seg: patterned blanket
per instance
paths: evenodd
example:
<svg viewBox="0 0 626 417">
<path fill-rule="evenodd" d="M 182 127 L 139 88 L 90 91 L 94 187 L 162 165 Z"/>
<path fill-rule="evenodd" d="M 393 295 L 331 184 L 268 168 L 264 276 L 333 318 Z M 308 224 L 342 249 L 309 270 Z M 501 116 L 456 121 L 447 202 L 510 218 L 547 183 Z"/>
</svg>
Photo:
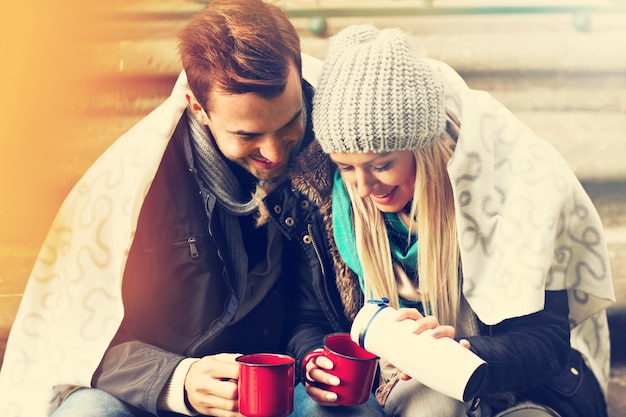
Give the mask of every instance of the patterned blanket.
<svg viewBox="0 0 626 417">
<path fill-rule="evenodd" d="M 533 312 L 543 307 L 543 289 L 569 289 L 574 346 L 584 353 L 605 390 L 608 382 L 609 348 L 608 329 L 604 310 L 614 299 L 606 246 L 599 218 L 589 199 L 568 166 L 548 143 L 537 137 L 488 94 L 469 89 L 455 71 L 443 63 L 432 61 L 445 75 L 447 87 L 447 104 L 461 119 L 462 131 L 456 153 L 449 166 L 456 194 L 465 284 L 463 290 L 472 307 L 483 321 L 493 324 L 505 318 Z M 173 131 L 185 108 L 186 76 L 182 73 L 168 99 L 117 141 L 95 162 L 67 197 L 55 219 L 32 271 L 9 338 L 0 377 L 0 415 L 7 417 L 47 416 L 56 408 L 58 392 L 66 385 L 89 386 L 91 378 L 122 319 L 121 279 L 142 203 Z M 303 55 L 304 77 L 314 85 L 320 70 L 320 61 Z"/>
<path fill-rule="evenodd" d="M 568 290 L 573 346 L 582 352 L 606 393 L 610 363 L 610 343 L 605 310 L 615 299 L 607 247 L 600 218 L 590 199 L 568 165 L 550 143 L 537 136 L 489 94 L 468 88 L 464 81 L 447 65 L 433 61 L 446 78 L 446 105 L 460 117 L 461 129 L 457 147 L 448 167 L 454 191 L 463 273 L 463 292 L 471 307 L 482 321 L 488 324 L 495 324 L 507 318 L 530 314 L 544 308 L 544 290 Z"/>
</svg>

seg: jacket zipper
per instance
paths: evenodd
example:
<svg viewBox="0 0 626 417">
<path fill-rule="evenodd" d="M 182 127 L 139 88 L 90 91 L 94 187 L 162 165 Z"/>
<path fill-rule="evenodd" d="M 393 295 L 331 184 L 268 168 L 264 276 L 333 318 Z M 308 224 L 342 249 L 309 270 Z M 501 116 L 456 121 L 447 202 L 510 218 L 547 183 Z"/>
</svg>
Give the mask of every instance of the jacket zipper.
<svg viewBox="0 0 626 417">
<path fill-rule="evenodd" d="M 190 258 L 194 259 L 198 257 L 199 253 L 197 246 L 198 242 L 199 243 L 197 238 L 192 236 L 185 241 L 179 241 L 172 244 L 166 245 L 162 245 L 151 249 L 147 249 L 146 252 L 157 252 L 172 248 L 188 247 L 189 249 Z"/>
<path fill-rule="evenodd" d="M 193 259 L 198 258 L 199 254 L 196 243 L 197 243 L 197 241 L 195 237 L 191 237 L 187 239 L 187 240 L 189 247 L 190 253 L 190 257 Z"/>
</svg>

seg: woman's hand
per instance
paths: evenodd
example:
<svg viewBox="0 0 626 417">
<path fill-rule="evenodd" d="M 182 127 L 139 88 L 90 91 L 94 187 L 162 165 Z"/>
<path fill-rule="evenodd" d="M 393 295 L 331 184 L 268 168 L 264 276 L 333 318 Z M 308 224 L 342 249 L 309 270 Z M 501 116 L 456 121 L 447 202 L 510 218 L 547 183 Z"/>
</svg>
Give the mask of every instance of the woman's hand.
<svg viewBox="0 0 626 417">
<path fill-rule="evenodd" d="M 398 318 L 397 316 L 397 321 L 406 321 L 406 325 L 409 327 L 411 332 L 416 334 L 420 334 L 430 329 L 431 336 L 435 338 L 447 337 L 454 338 L 455 333 L 455 329 L 453 326 L 445 325 L 440 325 L 437 318 L 434 316 L 422 316 L 418 310 L 413 308 L 400 308 Z"/>
<path fill-rule="evenodd" d="M 455 335 L 455 328 L 450 325 L 441 325 L 435 316 L 422 316 L 418 310 L 413 308 L 400 308 L 397 320 L 400 321 L 406 321 L 406 325 L 410 327 L 410 331 L 416 334 L 420 334 L 426 331 L 430 331 L 431 336 L 436 339 L 446 337 L 454 339 Z M 459 344 L 469 350 L 470 346 L 469 341 L 465 339 L 460 339 Z M 401 379 L 406 380 L 410 379 L 410 377 L 402 372 Z"/>
<path fill-rule="evenodd" d="M 308 361 L 305 366 L 306 371 L 305 380 L 305 384 L 306 390 L 309 396 L 320 405 L 329 406 L 336 406 L 337 396 L 335 393 L 323 389 L 317 384 L 325 384 L 331 386 L 338 386 L 341 382 L 338 377 L 327 373 L 326 370 L 333 369 L 334 365 L 330 359 L 324 356 L 317 356 Z M 323 349 L 318 349 L 315 351 L 320 351 Z"/>
<path fill-rule="evenodd" d="M 231 354 L 223 353 L 215 355 L 206 356 L 191 365 L 185 380 L 185 389 L 189 404 L 200 414 L 218 417 L 240 417 L 238 410 L 238 393 L 239 365 L 235 360 L 240 354 Z"/>
</svg>

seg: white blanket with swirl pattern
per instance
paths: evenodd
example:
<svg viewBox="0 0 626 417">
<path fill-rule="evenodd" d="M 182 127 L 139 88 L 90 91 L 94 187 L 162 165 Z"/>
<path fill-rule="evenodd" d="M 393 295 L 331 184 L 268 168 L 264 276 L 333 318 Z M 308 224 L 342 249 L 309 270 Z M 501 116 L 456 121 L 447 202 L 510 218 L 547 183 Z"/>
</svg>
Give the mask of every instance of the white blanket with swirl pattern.
<svg viewBox="0 0 626 417">
<path fill-rule="evenodd" d="M 543 289 L 570 289 L 570 305 L 573 330 L 572 343 L 584 353 L 605 390 L 609 371 L 609 343 L 605 309 L 614 299 L 606 246 L 599 217 L 586 194 L 567 165 L 549 144 L 532 133 L 488 94 L 469 89 L 458 75 L 444 63 L 432 61 L 444 74 L 447 86 L 447 105 L 461 118 L 461 136 L 449 169 L 455 189 L 465 282 L 463 291 L 478 316 L 487 323 L 496 323 L 506 318 L 534 312 L 543 307 Z M 92 166 L 71 192 L 61 208 L 44 243 L 29 280 L 10 335 L 0 376 L 0 414 L 4 417 L 47 417 L 56 406 L 56 387 L 62 385 L 89 386 L 92 375 L 122 319 L 121 279 L 141 206 L 170 137 L 186 105 L 184 97 L 186 79 L 182 73 L 171 95 L 164 103 L 118 140 Z M 303 55 L 305 78 L 315 84 L 320 62 Z"/>
<path fill-rule="evenodd" d="M 446 104 L 461 120 L 460 134 L 454 155 L 447 167 L 454 190 L 463 274 L 463 292 L 471 307 L 482 321 L 488 324 L 495 324 L 505 319 L 534 313 L 544 307 L 544 290 L 568 289 L 572 345 L 584 354 L 606 393 L 610 363 L 610 341 L 605 309 L 615 301 L 608 251 L 600 218 L 590 199 L 571 169 L 549 142 L 537 136 L 489 94 L 468 88 L 464 81 L 448 65 L 432 61 L 442 72 L 446 81 Z"/>
<path fill-rule="evenodd" d="M 141 206 L 171 135 L 186 106 L 185 96 L 186 78 L 181 75 L 171 95 L 166 101 L 114 143 L 90 168 L 72 190 L 61 207 L 45 240 L 30 277 L 10 334 L 0 378 L 0 415 L 7 417 L 46 416 L 57 406 L 55 385 L 90 386 L 91 377 L 122 319 L 121 282 L 125 263 Z"/>
</svg>

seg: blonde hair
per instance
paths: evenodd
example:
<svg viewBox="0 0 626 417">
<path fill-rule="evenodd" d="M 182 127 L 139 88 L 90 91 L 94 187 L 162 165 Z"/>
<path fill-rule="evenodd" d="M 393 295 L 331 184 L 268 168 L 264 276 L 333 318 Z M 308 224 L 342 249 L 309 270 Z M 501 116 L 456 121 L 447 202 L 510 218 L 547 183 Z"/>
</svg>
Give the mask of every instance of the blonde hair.
<svg viewBox="0 0 626 417">
<path fill-rule="evenodd" d="M 419 246 L 417 264 L 417 277 L 409 278 L 419 278 L 419 290 L 426 314 L 435 315 L 441 323 L 455 325 L 460 303 L 460 292 L 459 273 L 460 259 L 456 225 L 453 190 L 447 171 L 447 164 L 453 154 L 458 132 L 458 124 L 453 115 L 448 114 L 447 130 L 432 145 L 413 149 L 416 165 L 415 189 L 409 214 L 400 216 L 409 230 L 419 235 Z M 345 184 L 352 204 L 357 255 L 362 265 L 365 288 L 365 297 L 388 297 L 392 306 L 398 308 L 398 294 L 393 262 L 383 215 L 369 199 L 359 197 L 354 185 Z"/>
</svg>

